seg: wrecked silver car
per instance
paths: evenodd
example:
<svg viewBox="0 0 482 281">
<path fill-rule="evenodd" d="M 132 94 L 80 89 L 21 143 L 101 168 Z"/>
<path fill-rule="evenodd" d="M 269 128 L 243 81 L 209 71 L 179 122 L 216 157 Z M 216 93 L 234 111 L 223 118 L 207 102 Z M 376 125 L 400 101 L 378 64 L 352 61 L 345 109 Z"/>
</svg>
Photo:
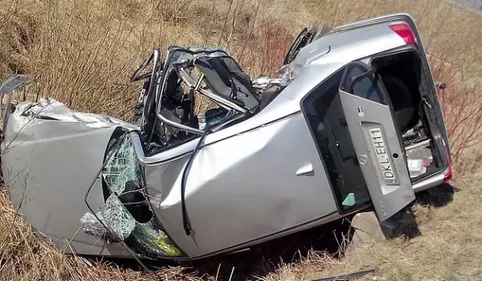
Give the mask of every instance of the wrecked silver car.
<svg viewBox="0 0 482 281">
<path fill-rule="evenodd" d="M 12 203 L 36 231 L 69 253 L 123 257 L 135 256 L 156 259 L 197 259 L 245 249 L 256 244 L 327 223 L 373 206 L 380 221 L 385 221 L 413 201 L 416 192 L 436 186 L 451 179 L 451 162 L 449 145 L 435 86 L 418 31 L 411 17 L 404 14 L 395 14 L 329 29 L 303 30 L 289 50 L 284 64 L 276 77 L 261 77 L 252 80 L 229 54 L 219 49 L 170 47 L 164 57 L 155 49 L 131 78 L 144 84 L 134 111 L 135 123 L 130 123 L 107 116 L 73 111 L 60 102 L 52 99 L 19 103 L 6 108 L 2 144 L 2 168 Z M 8 94 L 27 83 L 21 75 L 3 84 L 0 92 Z M 211 105 L 201 110 L 196 104 L 202 98 Z"/>
</svg>

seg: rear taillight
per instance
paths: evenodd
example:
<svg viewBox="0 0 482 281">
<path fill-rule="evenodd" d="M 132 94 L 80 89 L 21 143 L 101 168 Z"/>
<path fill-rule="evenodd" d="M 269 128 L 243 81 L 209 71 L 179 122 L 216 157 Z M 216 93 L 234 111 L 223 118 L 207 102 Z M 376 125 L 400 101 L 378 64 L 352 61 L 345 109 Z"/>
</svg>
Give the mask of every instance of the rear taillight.
<svg viewBox="0 0 482 281">
<path fill-rule="evenodd" d="M 444 183 L 450 181 L 452 178 L 452 163 L 451 158 L 449 154 L 448 150 L 447 148 L 446 153 L 448 168 L 448 172 L 444 175 L 444 179 L 443 181 Z"/>
<path fill-rule="evenodd" d="M 394 24 L 391 24 L 390 27 L 392 30 L 404 40 L 406 44 L 414 44 L 416 43 L 416 39 L 412 30 L 410 26 L 406 23 L 398 23 Z"/>
</svg>

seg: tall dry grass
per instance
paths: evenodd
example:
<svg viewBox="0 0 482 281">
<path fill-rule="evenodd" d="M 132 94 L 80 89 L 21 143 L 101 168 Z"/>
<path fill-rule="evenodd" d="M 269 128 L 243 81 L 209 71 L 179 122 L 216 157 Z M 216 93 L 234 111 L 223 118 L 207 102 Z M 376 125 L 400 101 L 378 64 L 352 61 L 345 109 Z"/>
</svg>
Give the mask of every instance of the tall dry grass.
<svg viewBox="0 0 482 281">
<path fill-rule="evenodd" d="M 436 60 L 432 60 L 432 69 L 435 78 L 447 84 L 447 88 L 443 89 L 438 89 L 438 93 L 442 106 L 442 112 L 444 117 L 451 148 L 452 158 L 455 170 L 460 176 L 469 173 L 474 172 L 479 169 L 482 162 L 482 153 L 480 145 L 482 141 L 482 99 L 480 93 L 476 87 L 467 83 L 464 83 L 466 75 L 457 64 L 451 64 L 443 57 Z"/>
<path fill-rule="evenodd" d="M 37 75 L 37 83 L 28 89 L 28 98 L 54 97 L 75 109 L 108 114 L 128 120 L 131 116 L 139 85 L 128 82 L 130 75 L 152 48 L 159 48 L 163 51 L 168 45 L 217 46 L 227 49 L 238 60 L 247 72 L 254 76 L 274 72 L 281 63 L 285 52 L 291 41 L 304 26 L 311 26 L 321 21 L 326 21 L 334 25 L 395 12 L 408 12 L 415 17 L 428 51 L 436 57 L 441 57 L 457 67 L 457 73 L 438 72 L 441 78 L 472 87 L 480 87 L 482 74 L 482 18 L 439 0 L 393 0 L 383 1 L 328 0 L 324 1 L 262 0 L 203 1 L 199 0 L 126 0 L 122 1 L 108 0 L 4 0 L 0 6 L 0 78 L 3 79 L 15 72 Z M 149 276 L 76 257 L 66 257 L 35 237 L 9 203 L 6 191 L 0 191 L 0 280 L 150 280 Z M 156 273 L 165 280 L 186 280 L 199 278 L 182 272 L 181 268 L 163 268 Z M 301 265 L 313 268 L 330 265 L 327 257 L 315 255 Z M 467 95 L 466 90 L 452 90 L 454 94 L 444 94 L 445 98 Z M 282 280 L 284 274 L 272 275 L 269 280 Z M 464 73 L 463 79 L 451 79 L 458 73 Z M 471 99 L 477 100 L 476 91 L 470 90 Z M 451 127 L 460 127 L 460 123 L 448 121 Z M 448 113 L 446 119 L 455 118 L 456 113 Z M 480 137 L 469 134 L 476 142 Z M 331 261 L 338 266 L 340 261 Z M 453 147 L 461 147 L 456 142 Z M 213 280 L 217 276 L 207 276 Z"/>
<path fill-rule="evenodd" d="M 46 0 L 42 1 L 26 0 L 9 0 L 0 10 L 0 58 L 0 77 L 4 78 L 13 72 L 26 73 L 38 75 L 36 86 L 30 89 L 30 95 L 35 97 L 52 96 L 78 110 L 99 112 L 126 119 L 130 118 L 131 112 L 139 85 L 130 83 L 128 78 L 152 48 L 160 48 L 163 52 L 167 46 L 173 44 L 187 46 L 220 46 L 229 50 L 242 61 L 250 73 L 263 72 L 272 73 L 275 68 L 280 65 L 284 50 L 291 42 L 292 38 L 286 29 L 255 12 L 265 8 L 251 1 L 235 1 L 227 7 L 216 2 L 209 3 L 183 0 L 163 1 L 130 0 L 121 2 L 110 0 L 64 1 Z M 260 31 L 254 27 L 267 23 L 270 27 Z"/>
<path fill-rule="evenodd" d="M 164 49 L 170 44 L 219 46 L 228 49 L 247 71 L 253 75 L 272 73 L 277 69 L 294 35 L 306 25 L 311 26 L 323 20 L 335 25 L 394 12 L 409 12 L 416 18 L 426 46 L 431 54 L 449 54 L 449 59 L 467 74 L 464 82 L 480 85 L 482 55 L 480 46 L 482 42 L 482 18 L 438 0 L 410 1 L 393 0 L 381 2 L 377 1 L 331 0 L 321 2 L 308 0 L 261 1 L 253 0 L 219 1 L 188 1 L 184 0 L 164 1 L 128 0 L 124 1 L 104 0 L 98 1 L 6 0 L 0 9 L 0 77 L 4 78 L 15 71 L 38 75 L 38 84 L 32 91 L 35 96 L 53 96 L 77 109 L 106 113 L 123 118 L 129 118 L 139 84 L 128 83 L 129 75 L 153 47 Z"/>
<path fill-rule="evenodd" d="M 95 262 L 82 257 L 72 256 L 67 256 L 33 234 L 29 226 L 19 215 L 10 203 L 6 190 L 0 190 L 0 280 L 5 281 L 28 281 L 46 281 L 50 280 L 55 281 L 61 280 L 78 281 L 90 280 L 95 281 L 116 280 L 143 281 L 152 280 L 152 276 L 127 269 L 121 268 L 114 263 L 100 262 Z M 167 280 L 186 280 L 193 281 L 201 279 L 193 274 L 186 274 L 181 267 L 166 267 L 156 272 L 159 278 Z"/>
</svg>

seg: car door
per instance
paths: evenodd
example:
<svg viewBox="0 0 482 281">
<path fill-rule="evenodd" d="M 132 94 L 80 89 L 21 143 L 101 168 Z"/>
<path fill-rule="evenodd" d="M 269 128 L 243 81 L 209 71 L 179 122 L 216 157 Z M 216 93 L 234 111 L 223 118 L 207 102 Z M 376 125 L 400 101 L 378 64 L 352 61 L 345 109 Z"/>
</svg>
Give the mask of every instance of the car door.
<svg viewBox="0 0 482 281">
<path fill-rule="evenodd" d="M 392 114 L 392 108 L 382 82 L 378 78 L 376 71 L 361 63 L 353 63 L 347 67 L 339 92 L 342 105 L 349 131 L 352 138 L 360 166 L 366 182 L 369 193 L 379 220 L 383 221 L 391 217 L 415 199 L 411 183 L 402 141 Z"/>
<path fill-rule="evenodd" d="M 318 155 L 307 124 L 302 114 L 298 113 L 265 125 L 260 128 L 253 128 L 214 142 L 207 139 L 205 146 L 199 150 L 190 168 L 185 191 L 185 203 L 182 202 L 181 184 L 182 172 L 189 155 L 181 155 L 170 161 L 146 166 L 147 186 L 152 189 L 157 186 L 164 187 L 157 195 L 150 191 L 151 196 L 161 197 L 160 201 L 154 206 L 154 210 L 163 227 L 181 249 L 190 257 L 199 257 L 234 249 L 283 235 L 295 229 L 314 223 L 319 224 L 333 216 L 337 217 L 337 210 L 323 165 Z M 187 234 L 183 224 L 182 210 L 183 206 L 191 227 L 191 234 Z M 214 138 L 223 132 L 213 132 L 210 137 Z"/>
</svg>

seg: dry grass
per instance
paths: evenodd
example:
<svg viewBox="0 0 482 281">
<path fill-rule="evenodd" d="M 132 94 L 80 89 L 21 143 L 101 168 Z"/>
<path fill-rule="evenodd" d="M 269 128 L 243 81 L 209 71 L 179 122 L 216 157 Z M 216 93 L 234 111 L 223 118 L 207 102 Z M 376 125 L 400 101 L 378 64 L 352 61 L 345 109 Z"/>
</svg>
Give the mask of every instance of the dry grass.
<svg viewBox="0 0 482 281">
<path fill-rule="evenodd" d="M 272 73 L 280 65 L 285 51 L 294 36 L 305 26 L 324 20 L 336 25 L 357 20 L 394 12 L 409 12 L 415 17 L 422 33 L 426 48 L 433 54 L 449 54 L 450 62 L 458 64 L 466 74 L 464 83 L 480 85 L 482 53 L 479 47 L 482 43 L 482 18 L 439 0 L 411 1 L 394 0 L 381 2 L 372 0 L 363 1 L 347 0 L 342 1 L 328 0 L 321 3 L 312 0 L 296 1 L 291 0 L 277 1 L 240 0 L 232 1 L 189 1 L 185 0 L 167 1 L 128 0 L 124 1 L 104 0 L 98 1 L 6 0 L 0 8 L 0 78 L 4 78 L 15 71 L 38 75 L 38 85 L 30 92 L 35 96 L 53 96 L 76 109 L 106 113 L 123 118 L 129 118 L 139 84 L 128 83 L 131 73 L 153 47 L 159 47 L 163 51 L 170 44 L 189 45 L 209 45 L 227 48 L 250 74 Z"/>
<path fill-rule="evenodd" d="M 251 75 L 273 73 L 282 61 L 285 50 L 302 27 L 324 20 L 335 25 L 394 12 L 408 12 L 415 17 L 428 51 L 436 57 L 442 57 L 457 69 L 456 73 L 450 72 L 449 79 L 460 73 L 465 74 L 452 82 L 464 85 L 463 89 L 450 94 L 451 98 L 482 85 L 482 17 L 476 15 L 439 0 L 393 0 L 383 1 L 327 0 L 322 2 L 314 0 L 293 1 L 251 0 L 218 1 L 186 0 L 126 0 L 122 1 L 108 0 L 63 1 L 45 0 L 4 0 L 0 6 L 0 78 L 4 79 L 14 72 L 38 75 L 37 83 L 29 88 L 28 97 L 52 96 L 76 109 L 109 114 L 125 119 L 130 118 L 139 85 L 128 83 L 130 75 L 151 49 L 157 47 L 163 51 L 169 44 L 219 46 L 229 50 Z M 480 187 L 482 176 L 456 181 L 460 190 L 452 203 L 442 208 L 418 205 L 414 206 L 423 236 L 410 240 L 401 239 L 365 245 L 340 260 L 314 252 L 295 264 L 280 264 L 281 269 L 260 277 L 265 280 L 301 280 L 340 273 L 345 273 L 367 267 L 379 267 L 384 280 L 471 280 L 482 275 L 481 253 L 482 237 L 478 232 L 482 220 Z M 8 201 L 7 193 L 3 189 L 0 193 L 0 280 L 151 280 L 150 276 L 109 264 L 91 261 L 80 257 L 67 257 L 35 237 Z M 201 273 L 186 273 L 184 268 L 163 266 L 156 272 L 160 278 L 168 280 L 218 279 L 215 271 L 205 275 Z M 457 112 L 448 112 L 446 119 L 457 119 Z M 453 126 L 474 125 L 474 119 Z M 471 90 L 470 97 L 477 101 L 476 91 Z M 480 135 L 470 135 L 476 143 L 480 139 Z M 257 278 L 255 271 L 248 278 Z"/>
<path fill-rule="evenodd" d="M 482 183 L 482 173 L 454 182 L 455 187 L 461 187 L 453 196 L 453 201 L 448 204 L 451 198 L 451 188 L 447 186 L 443 188 L 433 190 L 430 199 L 412 206 L 422 235 L 409 240 L 401 238 L 387 241 L 376 241 L 364 244 L 351 251 L 347 252 L 343 260 L 333 260 L 321 255 L 313 255 L 300 263 L 284 266 L 278 271 L 264 278 L 265 281 L 284 280 L 309 280 L 326 276 L 334 276 L 362 270 L 376 268 L 382 278 L 378 280 L 443 280 L 447 281 L 464 280 L 480 280 L 482 276 L 482 254 L 479 250 L 482 246 L 482 236 L 480 232 L 482 212 L 479 206 L 482 202 L 480 187 Z"/>
<path fill-rule="evenodd" d="M 449 64 L 445 58 L 432 62 L 432 71 L 439 81 L 443 81 L 451 85 L 445 89 L 439 89 L 439 97 L 443 106 L 442 111 L 447 129 L 447 133 L 450 141 L 452 157 L 455 164 L 455 171 L 458 173 L 474 172 L 479 168 L 482 161 L 482 154 L 480 145 L 482 141 L 482 101 L 479 90 L 474 86 L 464 84 L 465 78 L 465 73 L 456 65 Z"/>
<path fill-rule="evenodd" d="M 96 281 L 103 280 L 134 280 L 143 281 L 152 280 L 151 276 L 131 270 L 123 269 L 112 263 L 108 264 L 103 262 L 95 262 L 81 257 L 64 255 L 59 251 L 37 237 L 32 232 L 29 225 L 20 217 L 11 204 L 6 190 L 0 190 L 0 280 L 31 280 L 76 280 L 80 281 L 89 280 Z M 181 267 L 167 268 L 157 271 L 158 275 L 166 280 L 195 280 L 200 279 L 185 273 Z"/>
</svg>

